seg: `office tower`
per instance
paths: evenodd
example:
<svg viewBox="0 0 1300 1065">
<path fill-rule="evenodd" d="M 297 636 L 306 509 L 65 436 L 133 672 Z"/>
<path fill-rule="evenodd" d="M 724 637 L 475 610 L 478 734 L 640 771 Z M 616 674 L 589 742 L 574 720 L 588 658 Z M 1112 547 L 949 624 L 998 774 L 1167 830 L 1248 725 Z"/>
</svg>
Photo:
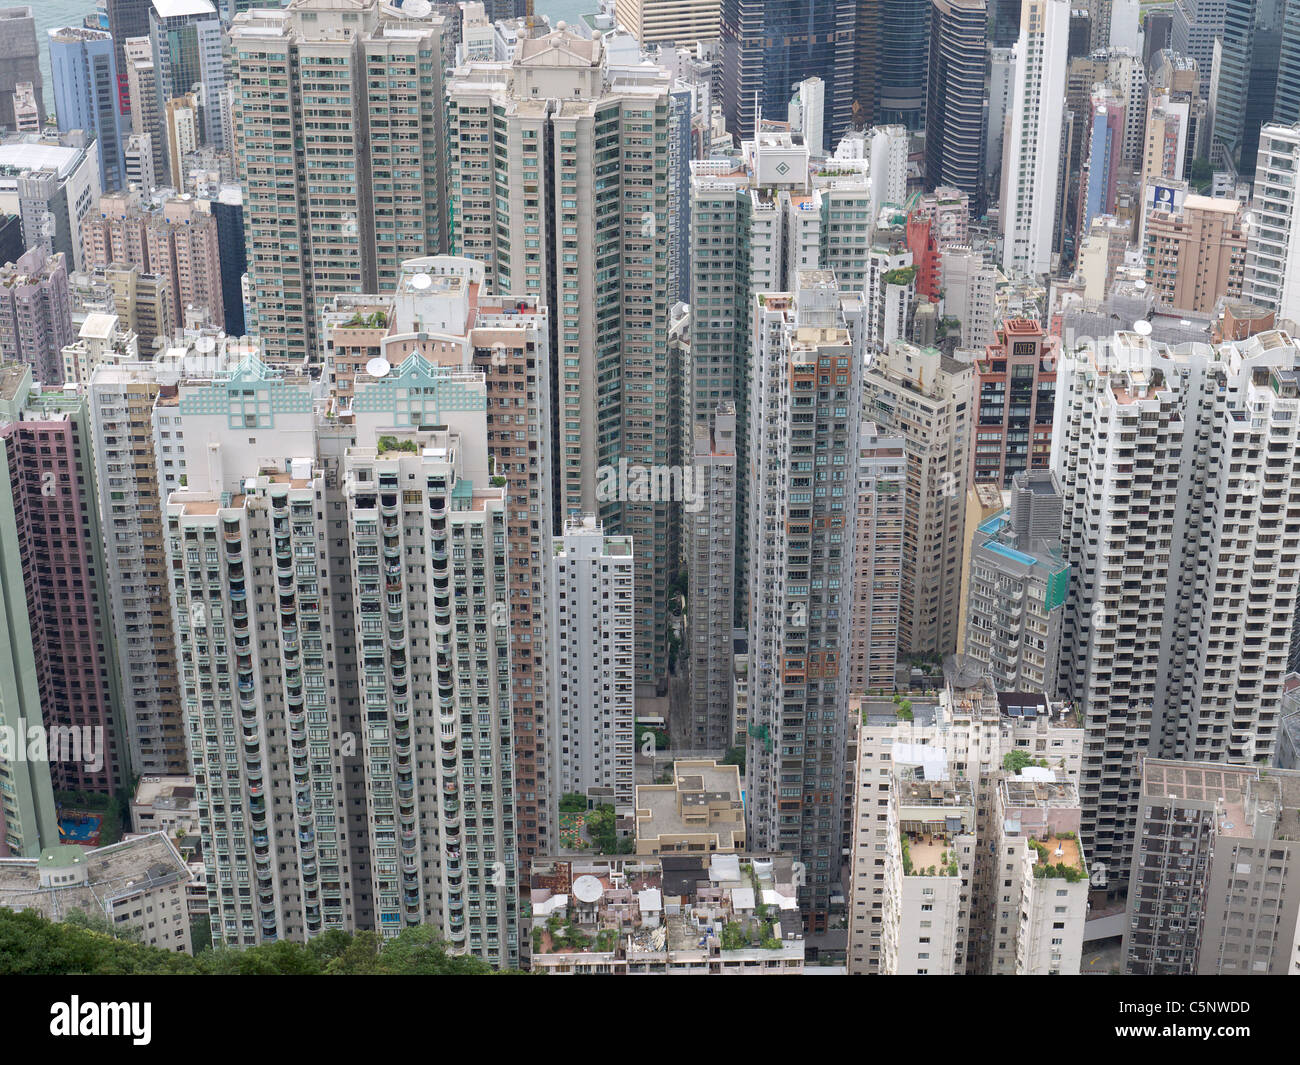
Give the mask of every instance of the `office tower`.
<svg viewBox="0 0 1300 1065">
<path fill-rule="evenodd" d="M 994 340 L 994 300 L 998 269 L 982 251 L 976 251 L 968 245 L 954 244 L 943 249 L 940 256 L 940 277 L 943 294 L 943 310 L 945 315 L 955 318 L 960 324 L 959 347 L 980 349 Z"/>
<path fill-rule="evenodd" d="M 0 435 L 7 439 L 6 494 L 12 501 L 18 540 L 6 542 L 1 553 L 19 560 L 25 586 L 41 718 L 28 724 L 45 726 L 52 786 L 58 791 L 83 791 L 109 795 L 129 784 L 131 773 L 122 726 L 121 697 L 109 608 L 88 411 L 84 396 L 56 389 L 41 391 L 25 368 L 8 364 L 0 407 Z"/>
<path fill-rule="evenodd" d="M 695 497 L 685 508 L 683 541 L 688 577 L 688 618 L 687 651 L 690 687 L 690 733 L 681 745 L 692 750 L 722 751 L 731 746 L 733 726 L 733 657 L 735 556 L 738 531 L 745 517 L 737 508 L 737 430 L 734 404 L 726 402 L 718 404 L 710 423 L 693 425 L 692 475 Z"/>
<path fill-rule="evenodd" d="M 873 357 L 863 376 L 863 413 L 877 422 L 880 431 L 903 437 L 907 466 L 907 519 L 904 525 L 901 598 L 898 646 L 905 653 L 950 653 L 957 649 L 965 510 L 965 483 L 970 462 L 972 402 L 974 395 L 971 365 L 954 361 L 932 348 L 923 349 L 897 340 Z"/>
<path fill-rule="evenodd" d="M 1283 562 L 1292 543 L 1281 534 L 1279 516 L 1300 498 L 1300 472 L 1292 469 L 1299 351 L 1284 333 L 1264 332 L 1243 342 L 1167 348 L 1138 333 L 1115 333 L 1103 355 L 1086 348 L 1064 358 L 1058 373 L 1059 404 L 1052 460 L 1064 497 L 1062 540 L 1073 583 L 1063 618 L 1060 693 L 1084 713 L 1089 743 L 1082 786 L 1084 840 L 1114 889 L 1128 878 L 1139 807 L 1138 759 L 1146 755 L 1248 763 L 1271 758 L 1297 590 L 1296 574 Z"/>
<path fill-rule="evenodd" d="M 824 141 L 825 103 L 825 84 L 818 77 L 810 77 L 798 83 L 789 104 L 788 123 L 791 133 L 801 135 L 814 158 L 827 154 L 822 146 Z"/>
<path fill-rule="evenodd" d="M 518 848 L 523 860 L 558 849 L 555 816 L 558 801 L 553 714 L 549 710 L 548 618 L 552 521 L 550 452 L 546 442 L 551 439 L 550 338 L 546 312 L 537 298 L 494 295 L 483 285 L 484 264 L 466 259 L 430 257 L 406 262 L 396 292 L 381 296 L 339 296 L 325 312 L 326 368 L 339 419 L 351 423 L 356 381 L 362 378 L 371 359 L 382 358 L 388 366 L 400 367 L 412 351 L 456 369 L 477 369 L 487 375 L 488 441 L 494 477 L 504 478 L 507 489 L 506 532 L 508 543 L 513 739 Z"/>
<path fill-rule="evenodd" d="M 1047 336 L 1039 321 L 1027 319 L 1004 320 L 993 341 L 975 363 L 975 387 L 978 406 L 970 472 L 970 482 L 993 482 L 1008 490 L 1015 474 L 1026 469 L 1043 470 L 1049 467 L 1059 338 Z"/>
<path fill-rule="evenodd" d="M 1161 51 L 1171 47 L 1172 29 L 1174 14 L 1173 9 L 1154 9 L 1143 13 L 1143 59 L 1149 66 L 1153 57 Z"/>
<path fill-rule="evenodd" d="M 759 116 L 784 117 L 791 87 L 806 78 L 817 76 L 826 85 L 825 150 L 829 151 L 849 128 L 856 86 L 854 69 L 857 17 L 855 0 L 800 0 L 779 6 L 755 0 L 722 0 L 720 23 L 722 82 L 721 101 L 728 131 L 739 141 L 755 137 Z M 924 57 L 922 53 L 915 106 L 923 108 L 924 84 Z M 924 21 L 913 35 L 920 48 L 926 39 Z"/>
<path fill-rule="evenodd" d="M 39 62 L 39 48 L 32 6 L 17 6 L 0 9 L 0 129 L 24 130 L 18 121 L 14 98 L 23 84 L 29 85 L 39 124 L 45 117 L 43 85 Z"/>
<path fill-rule="evenodd" d="M 982 215 L 985 111 L 983 98 L 987 10 L 985 0 L 933 0 L 930 22 L 927 106 L 925 119 L 926 139 L 926 182 L 929 187 L 944 185 L 956 187 L 971 197 L 976 217 Z"/>
<path fill-rule="evenodd" d="M 1014 476 L 1010 508 L 979 525 L 966 562 L 969 575 L 963 644 L 964 655 L 985 670 L 999 691 L 1041 692 L 1051 696 L 1056 690 L 1061 621 L 1070 575 L 1060 549 L 1061 498 L 1050 471 L 1025 471 Z"/>
<path fill-rule="evenodd" d="M 617 0 L 614 6 L 614 14 L 619 26 L 627 30 L 643 46 L 652 43 L 670 43 L 680 47 L 691 47 L 702 41 L 718 40 L 721 0 Z"/>
<path fill-rule="evenodd" d="M 168 101 L 192 92 L 199 99 L 200 141 L 219 150 L 233 145 L 225 145 L 222 121 L 222 99 L 226 82 L 222 56 L 222 26 L 211 0 L 150 0 L 149 17 L 149 34 L 154 73 L 156 107 L 161 113 Z"/>
<path fill-rule="evenodd" d="M 39 109 L 34 87 L 31 83 L 20 83 L 10 98 L 14 114 L 14 127 L 17 133 L 40 133 L 44 118 Z"/>
<path fill-rule="evenodd" d="M 868 129 L 876 124 L 876 109 L 881 14 L 879 0 L 857 0 L 855 7 L 854 50 L 852 68 L 852 98 L 850 106 L 850 128 L 854 130 Z"/>
<path fill-rule="evenodd" d="M 853 612 L 849 691 L 857 693 L 875 689 L 888 690 L 894 687 L 898 640 L 904 528 L 907 511 L 908 490 L 904 439 L 881 432 L 866 410 L 859 429 L 857 505 L 855 533 Z"/>
<path fill-rule="evenodd" d="M 1294 123 L 1300 120 L 1300 6 L 1293 2 L 1283 4 L 1282 27 L 1278 72 L 1271 119 L 1275 123 Z"/>
<path fill-rule="evenodd" d="M 130 105 L 131 130 L 136 136 L 149 135 L 152 154 L 153 173 L 159 182 L 167 180 L 171 172 L 166 159 L 167 135 L 162 119 L 165 105 L 160 105 L 151 42 L 148 37 L 129 39 L 124 47 L 126 68 L 125 75 Z M 153 186 L 142 186 L 147 190 Z"/>
<path fill-rule="evenodd" d="M 149 37 L 149 17 L 153 0 L 104 0 L 108 19 L 108 30 L 114 45 L 116 70 L 117 70 L 122 113 L 129 113 L 131 104 L 126 75 L 127 65 L 126 42 L 131 39 Z"/>
<path fill-rule="evenodd" d="M 1269 124 L 1262 127 L 1251 206 L 1248 214 L 1247 249 L 1242 295 L 1244 299 L 1275 311 L 1279 321 L 1300 322 L 1300 237 L 1294 223 L 1298 207 L 1293 175 L 1300 166 L 1300 125 L 1286 126 Z"/>
<path fill-rule="evenodd" d="M 1224 34 L 1227 0 L 1175 0 L 1170 45 L 1174 52 L 1191 57 L 1196 61 L 1200 75 L 1199 92 L 1203 99 L 1209 95 L 1216 39 Z"/>
<path fill-rule="evenodd" d="M 1162 311 L 1212 314 L 1223 297 L 1235 300 L 1241 297 L 1246 264 L 1247 236 L 1244 221 L 1246 207 L 1237 200 L 1188 195 L 1177 208 L 1157 206 L 1146 213 L 1143 252 L 1146 263 L 1146 279 L 1155 295 L 1156 304 Z"/>
<path fill-rule="evenodd" d="M 86 267 L 137 266 L 144 273 L 160 276 L 168 288 L 168 302 L 178 323 L 183 323 L 189 308 L 202 308 L 211 324 L 221 328 L 224 324 L 224 307 L 217 221 L 193 196 L 164 193 L 143 200 L 138 190 L 104 195 L 100 200 L 98 218 L 92 213 L 82 225 Z"/>
<path fill-rule="evenodd" d="M 442 16 L 434 14 L 415 20 L 382 10 L 376 0 L 295 0 L 284 10 L 252 10 L 237 15 L 230 26 L 234 125 L 248 239 L 249 284 L 257 315 L 247 328 L 261 337 L 272 360 L 299 359 L 319 354 L 318 318 L 323 305 L 332 295 L 393 287 L 402 260 L 446 249 L 442 111 Z M 285 86 L 271 86 L 267 78 L 288 77 Z"/>
<path fill-rule="evenodd" d="M 230 946 L 310 937 L 330 928 L 353 928 L 352 849 L 343 827 L 343 717 L 335 643 L 339 639 L 325 537 L 326 474 L 315 462 L 312 400 L 308 379 L 282 377 L 252 357 L 208 382 L 182 380 L 166 411 L 183 425 L 188 484 L 169 495 L 164 508 L 178 661 L 198 804 L 214 942 Z M 266 565 L 256 565 L 254 552 L 270 551 Z M 237 438 L 228 428 L 239 422 Z"/>
<path fill-rule="evenodd" d="M 132 134 L 127 137 L 125 152 L 126 184 L 127 189 L 151 189 L 157 184 L 153 167 L 153 157 L 152 138 L 147 134 L 140 135 Z"/>
<path fill-rule="evenodd" d="M 1222 30 L 1214 42 L 1209 94 L 1209 109 L 1212 123 L 1211 142 L 1241 172 L 1251 174 L 1258 152 L 1260 126 L 1267 122 L 1286 120 L 1274 114 L 1274 104 L 1279 85 L 1279 69 L 1286 4 L 1259 0 L 1226 0 Z"/>
<path fill-rule="evenodd" d="M 34 378 L 42 384 L 57 386 L 63 382 L 62 348 L 73 339 L 66 259 L 61 253 L 49 256 L 38 246 L 24 253 L 17 261 L 0 266 L 0 361 L 7 363 L 22 363 L 32 367 Z"/>
<path fill-rule="evenodd" d="M 874 122 L 883 125 L 902 125 L 910 132 L 919 132 L 927 122 L 927 59 L 933 47 L 931 29 L 932 19 L 931 0 L 878 0 L 881 33 L 876 48 L 876 94 Z"/>
<path fill-rule="evenodd" d="M 101 31 L 69 27 L 49 31 L 49 44 L 54 100 L 60 131 L 83 130 L 94 135 L 97 144 L 101 186 L 105 191 L 123 188 L 125 179 L 124 146 L 126 125 L 120 114 L 116 83 L 116 70 L 111 36 Z"/>
<path fill-rule="evenodd" d="M 1073 9 L 1070 14 L 1069 44 L 1067 50 L 1067 55 L 1069 59 L 1086 56 L 1092 51 L 1091 36 L 1092 15 L 1088 9 Z"/>
<path fill-rule="evenodd" d="M 991 47 L 999 49 L 1009 49 L 1016 43 L 1020 29 L 1022 0 L 994 0 L 989 9 L 989 23 L 988 36 Z"/>
<path fill-rule="evenodd" d="M 549 709 L 557 718 L 559 792 L 613 805 L 617 817 L 631 817 L 634 811 L 633 560 L 635 545 L 628 537 L 607 536 L 594 516 L 566 520 L 562 537 L 555 538 L 551 560 L 553 596 L 550 605 L 552 695 Z"/>
<path fill-rule="evenodd" d="M 1079 789 L 1065 774 L 1049 768 L 1027 767 L 1018 773 L 1005 775 L 995 790 L 994 837 L 989 841 L 998 864 L 997 879 L 1011 882 L 1009 895 L 992 904 L 991 920 L 985 933 L 990 948 L 988 973 L 995 975 L 1070 975 L 1079 974 L 1088 904 L 1089 872 L 1086 844 L 1080 836 L 1081 815 Z"/>
<path fill-rule="evenodd" d="M 1292 771 L 1190 760 L 1182 761 L 1148 758 L 1143 763 L 1139 815 L 1122 951 L 1126 975 L 1281 975 L 1295 972 L 1300 883 L 1295 875 L 1297 809 L 1300 805 L 1300 774 Z"/>
<path fill-rule="evenodd" d="M 200 142 L 200 116 L 198 99 L 194 93 L 188 93 L 165 102 L 162 115 L 168 180 L 171 187 L 179 190 L 184 188 L 184 180 L 187 157 L 198 149 Z"/>
<path fill-rule="evenodd" d="M 1014 50 L 1010 48 L 989 48 L 988 108 L 985 124 L 985 144 L 984 167 L 986 199 L 995 202 L 1000 194 L 1003 178 L 1005 138 L 1011 106 L 1015 66 Z"/>
<path fill-rule="evenodd" d="M 106 547 L 105 565 L 122 688 L 125 742 L 134 772 L 146 775 L 188 774 L 189 756 L 175 648 L 172 642 L 167 554 L 162 511 L 163 498 L 155 440 L 154 412 L 162 390 L 152 365 L 137 359 L 103 360 L 89 375 L 87 390 Z M 117 316 L 110 316 L 116 332 Z"/>
<path fill-rule="evenodd" d="M 800 270 L 794 293 L 760 293 L 756 299 L 750 447 L 762 442 L 749 501 L 749 646 L 752 674 L 748 705 L 749 840 L 754 847 L 796 856 L 807 872 L 799 898 L 810 933 L 827 927 L 832 887 L 839 879 L 847 690 L 851 628 L 859 382 L 863 349 L 850 335 L 832 272 Z"/>
<path fill-rule="evenodd" d="M 215 197 L 208 200 L 208 209 L 216 223 L 222 309 L 225 331 L 232 336 L 243 336 L 246 331 L 243 306 L 242 283 L 247 267 L 245 232 L 242 205 L 242 189 L 237 185 L 220 185 Z"/>
<path fill-rule="evenodd" d="M 1080 205 L 1078 213 L 1080 232 L 1087 232 L 1094 217 L 1114 214 L 1117 199 L 1120 156 L 1122 148 L 1126 109 L 1124 103 L 1104 86 L 1093 95 L 1089 116 L 1090 133 L 1087 138 L 1087 151 L 1080 180 Z"/>
<path fill-rule="evenodd" d="M 611 534 L 631 536 L 637 546 L 637 691 L 651 694 L 662 685 L 667 665 L 667 588 L 677 566 L 678 501 L 656 480 L 645 495 L 632 480 L 638 470 L 666 472 L 680 454 L 680 431 L 667 404 L 671 378 L 681 370 L 667 366 L 669 314 L 668 145 L 670 75 L 666 72 L 615 66 L 607 55 L 603 38 L 587 40 L 561 29 L 538 38 L 521 39 L 511 62 L 458 68 L 448 87 L 452 243 L 454 252 L 483 261 L 489 289 L 544 299 L 550 308 L 554 365 L 554 512 L 557 520 L 594 512 Z M 606 284 L 607 270 L 620 270 L 622 285 Z"/>
<path fill-rule="evenodd" d="M 1020 35 L 1014 49 L 1015 72 L 1002 192 L 1003 271 L 1011 275 L 1042 275 L 1051 271 L 1051 250 L 1055 212 L 1048 207 L 1056 202 L 1064 120 L 1064 97 L 1069 6 L 1067 0 L 1023 0 Z"/>
</svg>

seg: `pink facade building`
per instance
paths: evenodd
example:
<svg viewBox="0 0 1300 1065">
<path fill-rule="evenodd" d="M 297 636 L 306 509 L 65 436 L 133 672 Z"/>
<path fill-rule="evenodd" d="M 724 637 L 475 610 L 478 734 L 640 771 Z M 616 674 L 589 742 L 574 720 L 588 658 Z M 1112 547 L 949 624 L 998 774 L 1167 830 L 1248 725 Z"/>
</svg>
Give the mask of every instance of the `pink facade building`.
<svg viewBox="0 0 1300 1065">
<path fill-rule="evenodd" d="M 36 391 L 25 368 L 10 364 L 0 368 L 0 439 L 3 443 L 3 491 L 12 501 L 16 543 L 0 542 L 0 552 L 19 561 L 25 593 L 38 688 L 54 789 L 110 794 L 129 783 L 129 771 L 119 753 L 120 688 L 113 647 L 88 413 L 85 398 L 60 389 Z"/>
<path fill-rule="evenodd" d="M 62 347 L 74 341 L 66 261 L 61 253 L 49 255 L 39 246 L 27 251 L 14 262 L 0 266 L 0 361 L 24 363 L 32 367 L 34 378 L 51 386 L 61 384 L 63 371 Z"/>
</svg>

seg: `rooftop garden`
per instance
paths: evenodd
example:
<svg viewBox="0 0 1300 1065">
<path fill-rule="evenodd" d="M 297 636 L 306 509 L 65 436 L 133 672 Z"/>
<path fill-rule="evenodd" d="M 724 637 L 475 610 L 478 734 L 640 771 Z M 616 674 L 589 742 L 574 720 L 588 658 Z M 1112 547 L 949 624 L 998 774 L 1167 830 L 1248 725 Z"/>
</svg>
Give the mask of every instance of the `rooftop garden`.
<svg viewBox="0 0 1300 1065">
<path fill-rule="evenodd" d="M 1049 768 L 1049 762 L 1044 759 L 1034 759 L 1027 752 L 1020 750 L 1013 750 L 1004 755 L 1002 764 L 1004 770 L 1012 774 L 1018 774 L 1025 768 L 1031 766 L 1042 768 Z"/>
<path fill-rule="evenodd" d="M 359 311 L 344 323 L 344 327 L 355 328 L 384 328 L 388 323 L 387 314 L 382 311 L 376 311 L 369 314 L 364 314 Z"/>
<path fill-rule="evenodd" d="M 957 877 L 960 872 L 955 850 L 942 849 L 938 863 L 922 866 L 914 865 L 910 846 L 911 840 L 906 834 L 901 841 L 902 862 L 905 876 L 946 876 Z"/>
<path fill-rule="evenodd" d="M 1072 884 L 1086 878 L 1081 851 L 1078 846 L 1076 834 L 1069 832 L 1061 832 L 1051 837 L 1045 842 L 1032 839 L 1027 841 L 1036 853 L 1038 860 L 1034 867 L 1034 875 L 1035 879 L 1052 878 L 1061 878 Z M 1056 849 L 1062 851 L 1061 855 L 1055 854 Z"/>
<path fill-rule="evenodd" d="M 377 452 L 382 455 L 388 452 L 396 452 L 417 453 L 419 449 L 415 441 L 409 440 L 399 440 L 392 435 L 379 436 L 377 444 Z"/>
</svg>

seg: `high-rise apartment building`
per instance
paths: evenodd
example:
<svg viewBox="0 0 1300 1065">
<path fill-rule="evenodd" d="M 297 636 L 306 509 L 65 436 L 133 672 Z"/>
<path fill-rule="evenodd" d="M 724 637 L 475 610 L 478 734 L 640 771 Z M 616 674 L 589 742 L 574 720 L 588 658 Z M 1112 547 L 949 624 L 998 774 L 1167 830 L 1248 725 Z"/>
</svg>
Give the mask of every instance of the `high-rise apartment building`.
<svg viewBox="0 0 1300 1065">
<path fill-rule="evenodd" d="M 113 38 L 102 31 L 72 26 L 48 31 L 53 94 L 59 129 L 63 131 L 83 130 L 93 134 L 97 142 L 101 189 L 113 190 L 125 187 L 124 145 L 128 123 L 123 119 L 119 99 Z"/>
<path fill-rule="evenodd" d="M 883 179 L 873 186 L 867 172 L 895 177 L 892 154 L 884 148 L 870 162 L 864 158 L 812 160 L 809 146 L 789 134 L 768 132 L 743 145 L 741 155 L 694 161 L 691 165 L 691 361 L 686 385 L 685 420 L 704 425 L 720 402 L 734 403 L 737 417 L 738 513 L 747 513 L 749 484 L 750 369 L 756 293 L 791 290 L 799 269 L 830 269 L 844 289 L 858 291 L 870 287 L 873 188 L 890 184 Z M 737 544 L 736 615 L 738 626 L 744 626 L 748 588 L 744 578 L 748 548 L 747 530 L 739 530 Z"/>
<path fill-rule="evenodd" d="M 32 6 L 15 6 L 0 9 L 0 129 L 22 130 L 15 109 L 15 95 L 21 85 L 29 84 L 36 112 L 42 122 L 45 117 L 43 83 L 39 62 L 39 47 Z"/>
<path fill-rule="evenodd" d="M 177 322 L 183 322 L 190 308 L 200 308 L 209 323 L 219 328 L 224 325 L 224 303 L 216 217 L 189 194 L 143 197 L 134 190 L 124 193 L 108 194 L 100 198 L 98 214 L 93 212 L 83 221 L 84 264 L 90 269 L 114 265 L 139 267 L 142 272 L 160 276 L 168 288 L 168 298 Z"/>
<path fill-rule="evenodd" d="M 1295 771 L 1207 762 L 1144 759 L 1138 823 L 1123 944 L 1124 971 L 1133 975 L 1294 975 L 1300 966 L 1300 883 L 1295 874 L 1300 809 L 1300 775 Z"/>
<path fill-rule="evenodd" d="M 760 293 L 756 298 L 753 378 L 751 388 L 751 453 L 757 456 L 749 501 L 749 644 L 751 679 L 748 700 L 748 841 L 756 847 L 796 856 L 807 872 L 799 897 L 810 932 L 825 931 L 841 863 L 845 728 L 852 607 L 859 383 L 863 350 L 849 332 L 834 275 L 828 271 L 798 271 L 794 293 Z"/>
<path fill-rule="evenodd" d="M 351 424 L 358 382 L 366 380 L 371 359 L 382 359 L 381 367 L 399 368 L 413 352 L 438 365 L 486 374 L 488 442 L 493 474 L 506 485 L 506 520 L 514 764 L 519 854 L 525 860 L 559 847 L 555 821 L 559 796 L 554 755 L 555 719 L 549 708 L 548 628 L 551 537 L 550 396 L 550 339 L 546 311 L 537 298 L 493 295 L 483 283 L 483 264 L 453 257 L 428 257 L 404 262 L 396 292 L 380 296 L 336 297 L 325 313 L 326 369 L 339 420 Z"/>
<path fill-rule="evenodd" d="M 66 259 L 62 253 L 50 256 L 38 245 L 25 252 L 17 261 L 0 266 L 0 361 L 24 363 L 32 367 L 35 379 L 44 385 L 57 386 L 64 381 L 61 349 L 73 339 Z"/>
<path fill-rule="evenodd" d="M 984 93 L 987 11 L 986 0 L 933 0 L 930 21 L 928 82 L 925 130 L 927 187 L 954 186 L 969 195 L 976 217 L 983 215 L 985 110 Z"/>
<path fill-rule="evenodd" d="M 792 86 L 809 77 L 819 77 L 827 87 L 823 149 L 829 151 L 850 127 L 857 80 L 854 70 L 857 17 L 855 0 L 801 0 L 777 6 L 757 0 L 721 0 L 720 35 L 722 75 L 722 106 L 728 130 L 739 140 L 756 137 L 760 116 L 784 118 Z M 917 107 L 924 108 L 924 25 L 916 39 L 921 49 Z"/>
<path fill-rule="evenodd" d="M 345 451 L 343 472 L 349 531 L 359 684 L 364 711 L 363 754 L 375 925 L 386 937 L 414 924 L 434 924 L 454 947 L 506 967 L 517 964 L 519 949 L 516 842 L 516 782 L 513 769 L 506 487 L 493 482 L 487 415 L 487 377 L 478 369 L 436 365 L 414 352 L 392 373 L 358 382 L 353 405 L 357 445 Z"/>
<path fill-rule="evenodd" d="M 989 922 L 981 934 L 989 964 L 985 971 L 992 975 L 1075 975 L 1080 971 L 1090 881 L 1086 845 L 1080 836 L 1080 797 L 1075 782 L 1056 769 L 1027 766 L 1018 773 L 1004 775 L 995 789 L 994 831 L 990 840 L 993 872 L 999 883 L 1011 882 L 991 904 Z"/>
<path fill-rule="evenodd" d="M 986 671 L 999 691 L 1040 692 L 1053 696 L 1056 690 L 1061 623 L 1070 574 L 1060 549 L 1061 496 L 1050 471 L 1025 471 L 1013 477 L 1010 508 L 980 524 L 969 547 L 966 609 L 962 645 L 966 657 Z"/>
<path fill-rule="evenodd" d="M 733 658 L 735 555 L 738 532 L 745 516 L 737 508 L 737 425 L 734 405 L 720 402 L 709 424 L 694 424 L 692 459 L 695 499 L 685 507 L 683 540 L 688 578 L 688 629 L 685 643 L 690 686 L 689 734 L 683 745 L 691 750 L 722 751 L 731 745 L 733 726 Z"/>
<path fill-rule="evenodd" d="M 566 520 L 563 536 L 555 538 L 551 560 L 553 597 L 550 606 L 552 691 L 549 710 L 556 715 L 560 793 L 575 793 L 613 806 L 617 817 L 631 817 L 634 810 L 633 560 L 635 545 L 628 537 L 607 536 L 594 517 Z"/>
<path fill-rule="evenodd" d="M 1286 333 L 1264 332 L 1239 343 L 1171 349 L 1137 333 L 1117 333 L 1101 353 L 1087 347 L 1062 360 L 1053 462 L 1064 500 L 1061 541 L 1073 579 L 1063 618 L 1060 695 L 1073 701 L 1084 715 L 1089 743 L 1081 786 L 1084 839 L 1112 889 L 1128 877 L 1140 808 L 1138 759 L 1146 755 L 1239 763 L 1266 762 L 1274 751 L 1291 627 L 1297 600 L 1296 538 L 1285 532 L 1283 516 L 1300 498 L 1300 468 L 1294 460 L 1300 350 Z"/>
<path fill-rule="evenodd" d="M 454 252 L 482 261 L 489 289 L 544 300 L 549 309 L 554 361 L 552 388 L 555 519 L 596 514 L 609 534 L 631 536 L 636 545 L 637 691 L 654 694 L 667 671 L 667 588 L 676 571 L 679 501 L 667 475 L 681 460 L 680 422 L 668 399 L 676 370 L 668 364 L 669 73 L 611 64 L 603 41 L 559 30 L 541 37 L 520 39 L 511 62 L 468 64 L 457 69 L 448 85 L 451 237 Z"/>
<path fill-rule="evenodd" d="M 872 411 L 865 411 L 859 429 L 857 506 L 855 533 L 853 620 L 850 649 L 850 692 L 859 693 L 873 689 L 890 690 L 894 686 L 899 631 L 904 531 L 907 514 L 908 486 L 904 439 L 884 432 L 870 419 Z"/>
<path fill-rule="evenodd" d="M 1047 207 L 1057 202 L 1062 146 L 1070 0 L 1024 0 L 1021 6 L 1021 32 L 1013 50 L 1015 68 L 1002 189 L 1003 270 L 1010 275 L 1041 275 L 1050 272 L 1055 212 Z"/>
<path fill-rule="evenodd" d="M 7 465 L 0 475 L 13 506 L 12 518 L 18 539 L 0 545 L 0 554 L 17 559 L 22 572 L 41 715 L 28 725 L 45 727 L 51 782 L 56 790 L 94 792 L 106 796 L 129 784 L 131 774 L 121 716 L 121 696 L 109 603 L 87 403 L 77 392 L 35 387 L 28 368 L 7 363 L 0 398 L 0 436 L 5 437 Z"/>
<path fill-rule="evenodd" d="M 171 606 L 167 588 L 170 581 L 162 510 L 163 494 L 153 412 L 163 389 L 150 361 L 106 358 L 91 370 L 86 385 L 105 546 L 105 574 L 111 608 L 122 690 L 125 742 L 134 772 L 149 775 L 188 774 L 189 758 L 181 690 L 171 626 Z"/>
<path fill-rule="evenodd" d="M 973 396 L 972 366 L 956 362 L 932 348 L 925 349 L 897 340 L 873 358 L 863 374 L 863 418 L 875 420 L 881 432 L 904 438 L 908 489 L 904 527 L 898 644 L 901 651 L 951 653 L 957 649 L 966 498 L 964 488 L 970 461 Z"/>
<path fill-rule="evenodd" d="M 970 482 L 993 482 L 1008 490 L 1015 474 L 1025 470 L 1045 470 L 1049 467 L 1056 388 L 1056 367 L 1060 344 L 1059 338 L 1047 336 L 1041 324 L 1034 319 L 1017 318 L 1005 320 L 981 358 L 976 360 L 974 370 L 977 407 L 971 461 Z"/>
<path fill-rule="evenodd" d="M 1259 150 L 1248 222 L 1245 273 L 1242 288 L 1242 298 L 1275 311 L 1279 322 L 1300 322 L 1300 233 L 1295 223 L 1300 204 L 1293 178 L 1300 165 L 1300 125 L 1287 126 L 1268 124 L 1261 128 Z"/>
<path fill-rule="evenodd" d="M 1155 295 L 1157 306 L 1168 312 L 1212 314 L 1222 298 L 1237 299 L 1242 295 L 1247 251 L 1247 228 L 1244 223 L 1245 207 L 1235 199 L 1187 195 L 1178 207 L 1158 207 L 1146 212 L 1144 242 L 1147 281 Z"/>
<path fill-rule="evenodd" d="M 445 250 L 444 139 L 442 124 L 442 16 L 410 18 L 382 10 L 377 0 L 293 0 L 286 9 L 242 11 L 231 23 L 232 105 L 248 242 L 249 284 L 257 320 L 248 326 L 260 336 L 272 361 L 319 356 L 318 319 L 325 302 L 338 293 L 369 293 L 395 284 L 402 260 Z"/>
</svg>

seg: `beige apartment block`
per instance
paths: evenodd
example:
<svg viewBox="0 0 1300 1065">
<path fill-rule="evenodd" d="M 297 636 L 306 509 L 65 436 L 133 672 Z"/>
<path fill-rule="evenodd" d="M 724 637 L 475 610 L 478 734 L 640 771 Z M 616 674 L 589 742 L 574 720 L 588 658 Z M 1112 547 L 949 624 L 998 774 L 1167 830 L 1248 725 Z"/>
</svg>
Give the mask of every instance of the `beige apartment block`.
<svg viewBox="0 0 1300 1065">
<path fill-rule="evenodd" d="M 1155 210 L 1147 216 L 1144 249 L 1147 282 L 1153 286 L 1158 307 L 1171 311 L 1211 313 L 1221 298 L 1237 299 L 1241 296 L 1245 272 L 1247 234 L 1244 222 L 1245 206 L 1234 199 L 1189 195 L 1183 200 L 1181 211 Z"/>
<path fill-rule="evenodd" d="M 675 761 L 673 768 L 674 781 L 670 784 L 639 785 L 636 789 L 636 843 L 638 855 L 656 855 L 678 851 L 697 852 L 733 852 L 744 850 L 746 837 L 739 767 L 701 760 Z"/>
</svg>

